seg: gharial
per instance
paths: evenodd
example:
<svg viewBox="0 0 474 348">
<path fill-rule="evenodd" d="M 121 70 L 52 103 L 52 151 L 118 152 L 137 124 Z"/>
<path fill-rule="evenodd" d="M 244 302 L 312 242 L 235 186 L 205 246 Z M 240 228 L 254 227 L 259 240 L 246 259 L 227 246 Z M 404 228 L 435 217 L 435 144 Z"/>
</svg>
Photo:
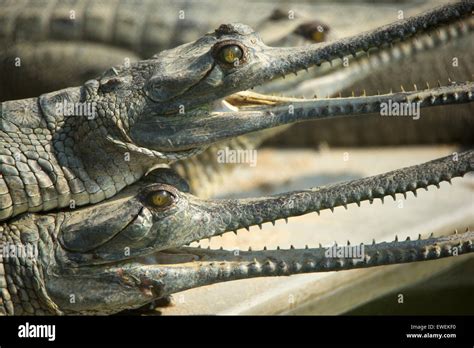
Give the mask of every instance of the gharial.
<svg viewBox="0 0 474 348">
<path fill-rule="evenodd" d="M 256 252 L 255 260 L 246 265 L 226 266 L 227 253 L 211 252 L 208 257 L 218 259 L 219 267 L 215 262 L 202 266 L 182 264 L 179 256 L 168 261 L 167 251 L 203 237 L 309 212 L 410 191 L 459 176 L 473 169 L 472 151 L 380 176 L 333 187 L 286 194 L 277 197 L 238 201 L 201 201 L 184 193 L 185 185 L 172 175 L 146 174 L 158 164 L 168 164 L 178 159 L 186 159 L 206 150 L 208 146 L 242 135 L 306 120 L 379 111 L 382 102 L 392 101 L 396 103 L 419 102 L 421 107 L 471 102 L 474 84 L 468 82 L 424 90 L 365 97 L 307 100 L 273 97 L 242 91 L 279 76 L 374 47 L 379 47 L 470 15 L 474 7 L 471 1 L 461 1 L 354 37 L 324 44 L 293 48 L 274 48 L 265 46 L 250 27 L 240 24 L 228 24 L 192 43 L 159 53 L 151 59 L 125 67 L 112 68 L 98 79 L 89 81 L 83 86 L 46 94 L 39 97 L 1 103 L 1 144 L 0 219 L 4 220 L 2 238 L 4 243 L 35 243 L 40 251 L 38 259 L 4 258 L 2 272 L 2 309 L 5 314 L 40 313 L 112 313 L 122 309 L 135 308 L 154 299 L 185 288 L 255 275 L 276 275 L 321 270 L 321 261 L 303 251 Z M 471 232 L 462 235 L 387 246 L 388 259 L 382 261 L 370 253 L 359 266 L 402 262 L 472 251 Z M 63 296 L 79 283 L 85 287 L 72 308 Z M 64 113 L 69 105 L 93 106 L 92 113 Z M 141 257 L 157 253 L 156 265 L 143 265 Z M 402 252 L 398 258 L 398 246 L 412 248 L 428 247 L 417 252 Z M 341 260 L 325 260 L 326 269 L 335 269 Z M 96 297 L 97 283 L 104 282 L 102 297 Z M 68 207 L 91 205 L 80 210 L 56 211 Z M 115 194 L 127 187 L 124 200 Z M 271 259 L 261 264 L 259 260 L 269 255 Z M 374 246 L 375 254 L 383 246 Z M 167 269 L 159 265 L 173 263 Z M 130 290 L 134 296 L 123 296 Z M 124 255 L 124 247 L 132 252 Z"/>
<path fill-rule="evenodd" d="M 317 31 L 319 22 L 311 20 L 298 11 L 290 21 L 288 11 L 272 10 L 276 4 L 247 1 L 236 3 L 229 0 L 217 2 L 210 0 L 197 2 L 190 0 L 177 1 L 161 0 L 107 0 L 98 2 L 86 0 L 63 1 L 59 0 L 0 0 L 0 72 L 8 80 L 0 82 L 0 101 L 31 97 L 70 86 L 79 85 L 87 80 L 95 77 L 111 66 L 148 58 L 160 51 L 195 40 L 222 23 L 243 21 L 255 29 L 267 44 L 281 46 L 288 40 L 294 47 L 305 40 L 323 41 L 328 28 L 321 23 L 324 33 Z"/>
<path fill-rule="evenodd" d="M 87 0 L 61 1 L 56 0 L 26 1 L 0 0 L 0 75 L 5 76 L 0 82 L 0 101 L 25 98 L 79 84 L 98 75 L 112 65 L 147 58 L 158 51 L 194 40 L 220 23 L 244 21 L 257 29 L 264 42 L 271 45 L 286 46 L 326 40 L 329 25 L 329 39 L 339 37 L 342 24 L 357 33 L 377 12 L 377 16 L 393 15 L 394 9 L 383 5 L 365 13 L 359 20 L 347 21 L 340 17 L 327 16 L 328 8 L 335 10 L 344 9 L 350 13 L 354 10 L 353 6 L 310 4 L 287 4 L 263 2 L 239 2 L 238 6 L 231 1 L 221 1 L 217 4 L 210 1 L 187 1 L 127 0 L 92 2 Z M 266 93 L 277 92 L 299 96 L 351 94 L 354 90 L 358 94 L 365 90 L 370 94 L 400 88 L 400 85 L 434 85 L 439 81 L 471 79 L 472 57 L 468 48 L 472 39 L 473 19 L 468 17 L 452 24 L 439 26 L 432 30 L 382 49 L 363 52 L 353 59 L 346 57 L 343 65 L 334 60 L 332 69 L 327 62 L 296 79 L 292 77 L 258 86 L 257 90 Z M 326 142 L 331 145 L 358 146 L 396 145 L 428 143 L 454 143 L 471 144 L 472 140 L 468 131 L 473 125 L 469 115 L 472 111 L 472 104 L 456 107 L 457 118 L 453 121 L 449 116 L 454 107 L 443 107 L 425 111 L 417 122 L 407 122 L 402 118 L 394 118 L 389 121 L 369 115 L 355 120 L 326 119 L 320 126 L 298 125 L 268 140 L 266 144 L 290 146 L 315 146 Z M 411 13 L 423 11 L 429 3 L 407 2 L 398 8 Z M 458 59 L 455 67 L 451 67 L 451 59 Z M 357 11 L 357 19 L 364 11 Z M 377 129 L 367 133 L 367 128 Z"/>
</svg>

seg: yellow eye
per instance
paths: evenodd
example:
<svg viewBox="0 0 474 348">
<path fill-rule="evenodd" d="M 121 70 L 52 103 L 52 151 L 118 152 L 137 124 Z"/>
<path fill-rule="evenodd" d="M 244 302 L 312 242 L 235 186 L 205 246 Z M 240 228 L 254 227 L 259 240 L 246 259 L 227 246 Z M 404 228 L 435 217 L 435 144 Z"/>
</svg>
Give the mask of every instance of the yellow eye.
<svg viewBox="0 0 474 348">
<path fill-rule="evenodd" d="M 161 190 L 151 194 L 150 201 L 152 205 L 159 208 L 163 208 L 168 206 L 172 204 L 174 200 L 174 196 L 168 192 L 163 190 Z"/>
<path fill-rule="evenodd" d="M 221 62 L 228 64 L 233 64 L 235 63 L 233 62 L 240 61 L 243 56 L 243 54 L 242 50 L 239 46 L 235 45 L 227 45 L 229 46 L 225 46 L 220 50 L 219 54 L 219 58 Z"/>
<path fill-rule="evenodd" d="M 325 33 L 318 30 L 312 33 L 312 37 L 313 41 L 318 42 L 318 43 L 321 42 L 325 41 Z"/>
</svg>

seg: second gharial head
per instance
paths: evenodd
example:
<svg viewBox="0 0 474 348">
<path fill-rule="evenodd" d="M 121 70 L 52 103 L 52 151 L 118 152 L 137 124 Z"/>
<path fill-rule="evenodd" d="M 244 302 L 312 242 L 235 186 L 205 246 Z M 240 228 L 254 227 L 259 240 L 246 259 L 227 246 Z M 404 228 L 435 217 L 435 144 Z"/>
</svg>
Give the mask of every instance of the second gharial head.
<svg viewBox="0 0 474 348">
<path fill-rule="evenodd" d="M 325 254 L 327 247 L 309 248 L 244 251 L 208 249 L 185 246 L 191 243 L 239 229 L 350 204 L 410 191 L 444 181 L 472 170 L 472 151 L 460 154 L 458 163 L 454 164 L 450 156 L 423 164 L 375 176 L 322 187 L 286 193 L 267 197 L 240 199 L 201 199 L 190 194 L 186 183 L 170 169 L 158 169 L 142 181 L 128 188 L 109 201 L 77 210 L 50 214 L 50 234 L 40 233 L 41 242 L 49 248 L 39 258 L 46 280 L 47 291 L 52 300 L 63 312 L 80 313 L 113 313 L 125 309 L 136 308 L 158 298 L 191 288 L 226 281 L 256 277 L 338 270 L 434 259 L 453 255 L 454 248 L 460 253 L 472 252 L 473 232 L 438 238 L 399 241 L 368 245 L 360 259 L 334 258 Z M 38 241 L 32 222 L 37 222 L 45 216 L 29 214 L 10 225 L 17 225 L 26 240 Z M 70 302 L 71 293 L 75 295 L 76 301 Z"/>
</svg>

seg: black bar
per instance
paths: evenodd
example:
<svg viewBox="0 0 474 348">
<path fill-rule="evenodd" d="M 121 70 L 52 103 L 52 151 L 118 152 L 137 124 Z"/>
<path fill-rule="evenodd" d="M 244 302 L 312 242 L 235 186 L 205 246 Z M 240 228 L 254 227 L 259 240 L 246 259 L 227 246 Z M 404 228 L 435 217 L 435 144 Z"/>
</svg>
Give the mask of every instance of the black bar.
<svg viewBox="0 0 474 348">
<path fill-rule="evenodd" d="M 259 316 L 173 316 L 169 317 L 151 316 L 123 316 L 101 317 L 75 316 L 73 317 L 8 317 L 0 318 L 0 346 L 36 344 L 126 344 L 134 345 L 141 343 L 160 345 L 165 343 L 195 345 L 199 343 L 207 345 L 228 343 L 241 344 L 268 344 L 273 342 L 287 344 L 345 344 L 376 344 L 429 346 L 446 345 L 450 347 L 459 346 L 473 347 L 473 316 L 449 316 L 442 317 L 428 316 L 396 316 L 392 317 L 378 316 L 335 316 L 331 317 L 317 316 L 277 316 L 273 317 Z M 19 326 L 27 323 L 36 325 L 55 324 L 55 340 L 50 342 L 47 338 L 18 338 Z M 455 334 L 456 338 L 436 337 L 409 338 L 406 334 Z M 436 325 L 447 325 L 441 328 Z"/>
</svg>

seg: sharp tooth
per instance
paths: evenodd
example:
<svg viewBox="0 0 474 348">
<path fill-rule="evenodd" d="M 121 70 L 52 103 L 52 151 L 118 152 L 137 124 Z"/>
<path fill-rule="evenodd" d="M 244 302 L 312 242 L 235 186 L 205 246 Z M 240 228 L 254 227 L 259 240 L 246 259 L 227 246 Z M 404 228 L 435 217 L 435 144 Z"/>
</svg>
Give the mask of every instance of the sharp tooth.
<svg viewBox="0 0 474 348">
<path fill-rule="evenodd" d="M 245 226 L 245 228 L 247 231 L 251 231 L 250 230 L 249 226 Z"/>
<path fill-rule="evenodd" d="M 248 251 L 252 251 L 252 247 L 250 246 L 249 245 Z"/>
<path fill-rule="evenodd" d="M 272 225 L 275 226 L 275 221 L 271 221 Z"/>
<path fill-rule="evenodd" d="M 262 224 L 258 224 L 258 225 L 260 229 L 261 231 L 262 229 Z"/>
<path fill-rule="evenodd" d="M 267 248 L 268 247 L 264 246 L 263 250 L 267 250 Z"/>
<path fill-rule="evenodd" d="M 288 218 L 285 218 L 285 222 L 288 223 Z"/>
<path fill-rule="evenodd" d="M 213 104 L 213 110 L 217 112 L 237 112 L 239 109 L 231 104 L 225 100 L 224 99 L 220 99 Z"/>
<path fill-rule="evenodd" d="M 235 230 L 233 232 L 237 237 L 237 231 Z"/>
</svg>

